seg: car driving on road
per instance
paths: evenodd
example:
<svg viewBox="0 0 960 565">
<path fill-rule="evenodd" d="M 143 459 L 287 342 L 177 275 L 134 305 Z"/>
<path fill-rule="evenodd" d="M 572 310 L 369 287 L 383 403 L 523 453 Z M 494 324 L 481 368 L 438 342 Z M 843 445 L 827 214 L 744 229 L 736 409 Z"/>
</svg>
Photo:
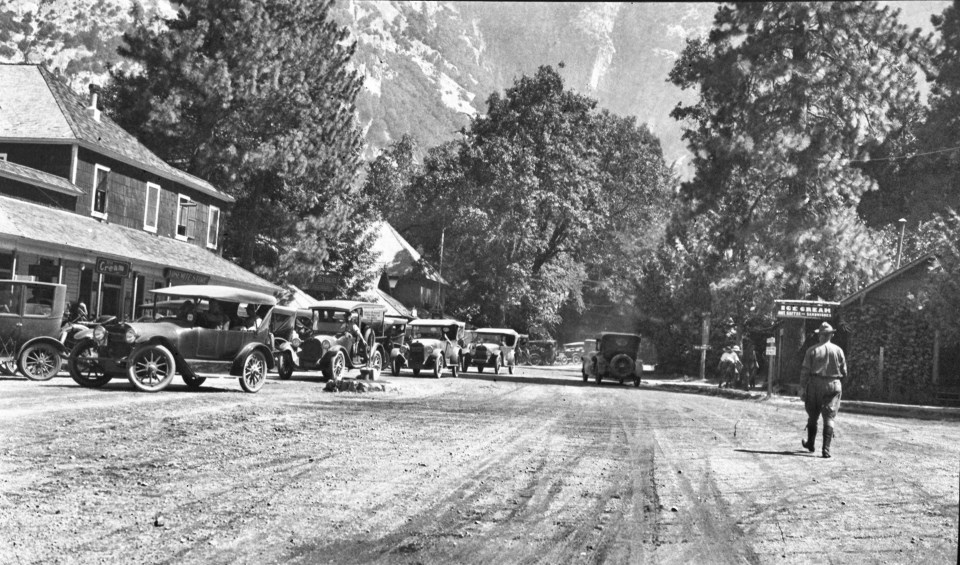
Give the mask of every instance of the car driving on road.
<svg viewBox="0 0 960 565">
<path fill-rule="evenodd" d="M 395 375 L 404 367 L 410 368 L 415 376 L 419 376 L 421 370 L 425 368 L 432 369 L 433 376 L 440 378 L 444 370 L 449 367 L 454 377 L 458 377 L 462 361 L 462 350 L 464 342 L 465 323 L 450 319 L 416 319 L 407 324 L 404 346 L 393 360 L 396 364 Z"/>
<path fill-rule="evenodd" d="M 584 356 L 583 382 L 587 382 L 590 377 L 594 378 L 596 384 L 600 384 L 603 378 L 610 378 L 617 379 L 621 385 L 627 380 L 632 380 L 635 386 L 639 387 L 643 370 L 643 364 L 639 354 L 640 350 L 641 337 L 635 334 L 604 332 L 596 339 L 596 350 Z"/>
</svg>

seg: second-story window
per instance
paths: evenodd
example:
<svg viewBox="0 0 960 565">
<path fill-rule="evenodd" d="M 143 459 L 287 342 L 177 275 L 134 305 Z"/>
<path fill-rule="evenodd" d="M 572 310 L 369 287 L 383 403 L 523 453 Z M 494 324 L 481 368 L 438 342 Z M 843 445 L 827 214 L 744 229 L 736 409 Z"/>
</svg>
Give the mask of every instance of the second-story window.
<svg viewBox="0 0 960 565">
<path fill-rule="evenodd" d="M 108 189 L 110 169 L 96 164 L 94 174 L 92 208 L 92 215 L 98 217 L 107 218 L 108 193 Z"/>
<path fill-rule="evenodd" d="M 209 207 L 208 223 L 207 246 L 209 248 L 216 249 L 218 244 L 218 236 L 220 213 L 220 209 L 214 206 Z"/>
<path fill-rule="evenodd" d="M 195 236 L 195 218 L 196 202 L 194 202 L 188 197 L 180 194 L 178 198 L 177 219 L 176 238 L 183 240 L 193 239 Z"/>
<path fill-rule="evenodd" d="M 157 232 L 160 192 L 160 186 L 153 183 L 146 183 L 146 199 L 144 221 L 144 230 L 155 233 Z"/>
</svg>

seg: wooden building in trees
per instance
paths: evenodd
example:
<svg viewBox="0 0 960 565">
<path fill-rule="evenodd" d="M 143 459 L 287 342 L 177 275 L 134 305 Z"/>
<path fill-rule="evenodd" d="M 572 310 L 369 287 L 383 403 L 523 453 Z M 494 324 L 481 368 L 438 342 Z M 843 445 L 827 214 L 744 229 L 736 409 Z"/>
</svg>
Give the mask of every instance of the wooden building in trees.
<svg viewBox="0 0 960 565">
<path fill-rule="evenodd" d="M 102 113 L 95 94 L 86 101 L 42 66 L 0 64 L 0 278 L 29 277 L 39 281 L 66 283 L 69 301 L 82 301 L 95 313 L 134 317 L 138 305 L 151 296 L 144 291 L 173 284 L 225 284 L 273 294 L 278 287 L 221 257 L 220 214 L 234 199 L 203 180 L 167 164 Z"/>
<path fill-rule="evenodd" d="M 843 391 L 844 398 L 890 402 L 924 404 L 952 404 L 960 399 L 960 344 L 945 342 L 939 331 L 935 330 L 923 315 L 920 295 L 932 272 L 940 267 L 935 256 L 929 253 L 880 279 L 842 300 L 839 315 L 841 328 L 846 335 L 845 350 L 850 374 Z"/>
</svg>

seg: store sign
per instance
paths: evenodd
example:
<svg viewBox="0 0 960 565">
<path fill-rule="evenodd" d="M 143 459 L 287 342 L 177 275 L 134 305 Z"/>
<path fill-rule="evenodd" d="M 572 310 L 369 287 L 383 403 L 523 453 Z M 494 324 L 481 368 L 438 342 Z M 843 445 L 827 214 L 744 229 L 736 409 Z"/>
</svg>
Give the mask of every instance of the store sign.
<svg viewBox="0 0 960 565">
<path fill-rule="evenodd" d="M 329 293 L 336 292 L 339 281 L 339 276 L 336 274 L 327 273 L 318 275 L 313 279 L 313 284 L 309 286 L 309 291 L 319 293 Z"/>
<path fill-rule="evenodd" d="M 208 284 L 210 280 L 210 276 L 172 268 L 166 268 L 164 271 L 164 277 L 169 280 L 171 284 L 191 284 L 204 285 Z"/>
<path fill-rule="evenodd" d="M 813 301 L 785 301 L 776 301 L 776 318 L 783 318 L 812 319 L 831 319 L 834 317 L 835 309 L 840 303 Z"/>
<path fill-rule="evenodd" d="M 131 264 L 127 262 L 97 257 L 95 269 L 97 273 L 108 275 L 126 277 L 131 271 Z"/>
</svg>

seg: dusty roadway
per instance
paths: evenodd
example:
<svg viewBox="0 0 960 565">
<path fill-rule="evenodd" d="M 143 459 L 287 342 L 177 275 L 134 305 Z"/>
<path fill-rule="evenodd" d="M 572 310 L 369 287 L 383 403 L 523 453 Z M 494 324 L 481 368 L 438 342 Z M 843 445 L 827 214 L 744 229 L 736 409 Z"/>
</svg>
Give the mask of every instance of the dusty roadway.
<svg viewBox="0 0 960 565">
<path fill-rule="evenodd" d="M 609 563 L 957 563 L 960 424 L 841 414 L 832 461 L 799 451 L 804 416 L 795 403 L 739 400 L 605 384 L 582 384 L 575 369 L 525 369 L 513 377 L 471 373 L 459 379 L 384 377 L 397 387 L 391 393 L 325 393 L 316 378 L 298 374 L 290 382 L 271 379 L 259 394 L 244 394 L 235 380 L 211 380 L 196 394 L 179 385 L 157 394 L 136 393 L 125 380 L 99 390 L 80 389 L 66 376 L 44 383 L 0 378 L 0 563 Z"/>
</svg>

